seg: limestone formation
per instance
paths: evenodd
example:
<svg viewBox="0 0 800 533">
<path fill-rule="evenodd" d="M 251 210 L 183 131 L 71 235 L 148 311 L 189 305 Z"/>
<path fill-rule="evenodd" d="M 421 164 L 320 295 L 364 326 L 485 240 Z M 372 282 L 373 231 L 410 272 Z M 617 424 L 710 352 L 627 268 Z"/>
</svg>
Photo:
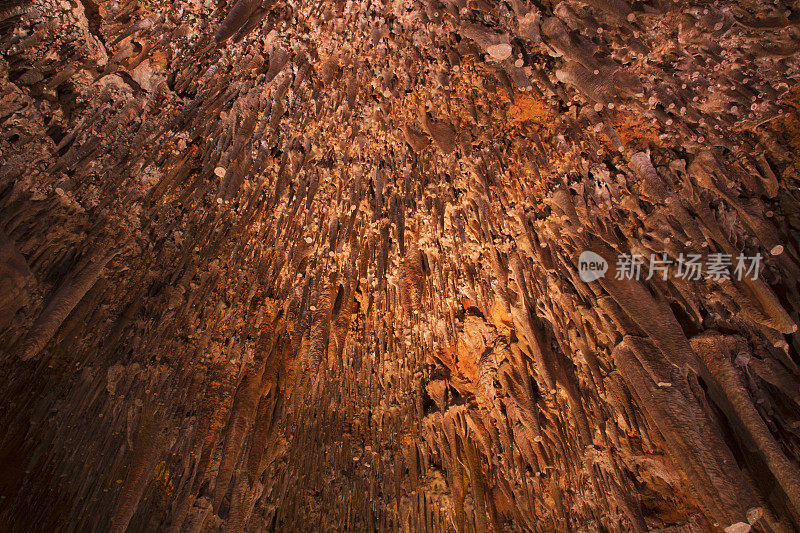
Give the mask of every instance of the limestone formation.
<svg viewBox="0 0 800 533">
<path fill-rule="evenodd" d="M 800 8 L 798 0 L 218 0 L 0 0 L 0 531 L 139 532 L 382 531 L 788 532 L 800 530 Z"/>
</svg>

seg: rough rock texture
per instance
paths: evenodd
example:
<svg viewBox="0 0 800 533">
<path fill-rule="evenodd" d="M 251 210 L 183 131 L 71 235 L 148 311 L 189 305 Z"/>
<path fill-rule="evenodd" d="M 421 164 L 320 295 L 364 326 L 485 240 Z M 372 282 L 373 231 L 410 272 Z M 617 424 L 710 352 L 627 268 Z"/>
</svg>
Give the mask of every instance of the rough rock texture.
<svg viewBox="0 0 800 533">
<path fill-rule="evenodd" d="M 0 531 L 665 531 L 790 532 L 800 527 L 800 348 L 797 334 L 800 270 L 800 4 L 795 0 L 564 0 L 262 0 L 1 0 L 0 19 Z M 757 279 L 661 276 L 617 280 L 617 254 L 764 256 Z M 586 283 L 579 278 L 578 255 L 586 249 L 610 261 L 606 278 Z"/>
</svg>

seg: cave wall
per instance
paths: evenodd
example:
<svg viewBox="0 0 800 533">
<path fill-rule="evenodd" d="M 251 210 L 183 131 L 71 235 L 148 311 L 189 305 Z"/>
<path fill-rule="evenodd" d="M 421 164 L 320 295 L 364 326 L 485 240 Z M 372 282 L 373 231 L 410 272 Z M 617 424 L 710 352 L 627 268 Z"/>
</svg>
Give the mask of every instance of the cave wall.
<svg viewBox="0 0 800 533">
<path fill-rule="evenodd" d="M 800 205 L 800 6 L 796 1 L 456 0 L 403 1 L 1 0 L 0 19 L 0 428 L 0 529 L 7 531 L 728 531 L 794 532 L 800 525 L 800 346 L 797 339 Z M 729 257 L 730 279 L 705 271 L 695 278 L 675 275 L 625 276 L 619 253 L 662 258 Z M 584 282 L 578 258 L 587 249 L 609 263 L 605 278 Z M 738 257 L 762 257 L 756 276 L 735 273 Z"/>
</svg>

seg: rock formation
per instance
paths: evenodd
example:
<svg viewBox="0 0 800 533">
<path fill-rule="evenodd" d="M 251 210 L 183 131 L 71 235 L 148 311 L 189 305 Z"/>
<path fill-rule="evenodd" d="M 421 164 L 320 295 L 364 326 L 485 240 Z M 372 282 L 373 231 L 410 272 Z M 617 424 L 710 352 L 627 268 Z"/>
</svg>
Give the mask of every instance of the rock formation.
<svg viewBox="0 0 800 533">
<path fill-rule="evenodd" d="M 660 531 L 791 532 L 800 529 L 800 161 L 800 3 L 796 0 L 218 0 L 0 0 L 0 531 L 98 532 L 337 531 Z"/>
</svg>

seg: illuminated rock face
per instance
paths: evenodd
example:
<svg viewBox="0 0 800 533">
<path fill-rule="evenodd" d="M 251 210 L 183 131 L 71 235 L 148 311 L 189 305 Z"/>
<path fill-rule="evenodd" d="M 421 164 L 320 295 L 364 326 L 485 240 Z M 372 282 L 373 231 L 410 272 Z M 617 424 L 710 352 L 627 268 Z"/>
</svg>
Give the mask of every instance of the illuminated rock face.
<svg viewBox="0 0 800 533">
<path fill-rule="evenodd" d="M 748 531 L 791 531 L 800 526 L 800 346 L 798 342 L 800 192 L 800 6 L 797 2 L 570 0 L 279 1 L 1 0 L 0 13 L 0 530 L 7 531 Z"/>
</svg>

